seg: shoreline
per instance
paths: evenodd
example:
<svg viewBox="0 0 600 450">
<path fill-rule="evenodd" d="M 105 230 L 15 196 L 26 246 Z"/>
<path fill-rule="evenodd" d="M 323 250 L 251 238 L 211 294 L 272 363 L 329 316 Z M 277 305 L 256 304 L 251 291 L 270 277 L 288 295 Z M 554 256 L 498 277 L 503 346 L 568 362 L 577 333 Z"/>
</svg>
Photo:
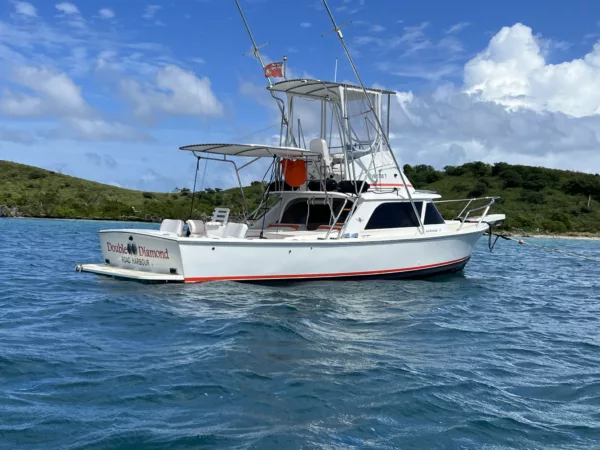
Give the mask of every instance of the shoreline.
<svg viewBox="0 0 600 450">
<path fill-rule="evenodd" d="M 553 235 L 539 234 L 532 234 L 525 233 L 521 234 L 511 234 L 512 237 L 528 238 L 551 239 L 581 240 L 600 240 L 600 235 L 598 234 L 590 233 L 589 235 L 584 233 L 578 234 Z"/>
<path fill-rule="evenodd" d="M 529 233 L 522 230 L 517 231 L 506 231 L 504 235 L 514 238 L 519 238 L 552 239 L 575 240 L 600 240 L 600 233 L 584 232 L 568 232 L 564 234 L 555 234 L 533 233 Z"/>
</svg>

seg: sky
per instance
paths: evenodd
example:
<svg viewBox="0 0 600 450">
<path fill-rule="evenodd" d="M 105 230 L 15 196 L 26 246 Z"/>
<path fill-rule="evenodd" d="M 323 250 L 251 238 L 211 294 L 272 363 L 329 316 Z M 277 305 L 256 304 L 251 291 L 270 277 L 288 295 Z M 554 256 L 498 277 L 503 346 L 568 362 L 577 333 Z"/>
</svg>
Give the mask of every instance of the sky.
<svg viewBox="0 0 600 450">
<path fill-rule="evenodd" d="M 280 129 L 276 106 L 266 89 L 267 81 L 254 56 L 244 54 L 251 46 L 234 0 L 81 0 L 72 2 L 0 0 L 0 158 L 33 165 L 109 184 L 142 190 L 165 191 L 193 185 L 196 162 L 190 153 L 178 150 L 183 145 L 218 142 L 271 142 Z M 342 31 L 365 84 L 397 91 L 392 104 L 391 144 L 401 164 L 428 164 L 437 168 L 477 160 L 493 163 L 499 161 L 597 173 L 600 168 L 600 2 L 592 0 L 544 0 L 485 2 L 479 0 L 402 2 L 397 0 L 328 0 L 338 24 L 350 22 Z M 337 57 L 339 81 L 357 83 L 335 34 L 324 35 L 332 26 L 320 0 L 240 0 L 255 37 L 266 61 L 278 61 L 288 55 L 288 77 L 307 77 L 332 81 Z M 235 175 L 229 165 L 215 162 L 201 169 L 200 188 L 235 186 Z M 242 171 L 243 183 L 262 178 L 264 167 L 259 164 Z"/>
</svg>

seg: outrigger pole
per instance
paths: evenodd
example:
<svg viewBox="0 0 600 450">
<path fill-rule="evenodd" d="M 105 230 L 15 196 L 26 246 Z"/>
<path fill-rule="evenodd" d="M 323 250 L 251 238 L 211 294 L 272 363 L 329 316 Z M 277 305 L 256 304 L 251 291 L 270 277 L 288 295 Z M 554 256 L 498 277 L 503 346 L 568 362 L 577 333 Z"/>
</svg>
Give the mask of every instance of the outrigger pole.
<svg viewBox="0 0 600 450">
<path fill-rule="evenodd" d="M 264 62 L 260 53 L 260 49 L 268 44 L 268 42 L 259 46 L 258 47 L 252 34 L 239 2 L 239 0 L 235 0 L 238 9 L 252 44 L 252 49 L 244 54 L 253 53 L 256 58 L 259 62 L 264 72 L 265 68 Z M 282 128 L 285 125 L 287 131 L 288 123 L 288 119 L 285 113 L 285 105 L 282 99 L 276 96 L 274 92 L 270 90 L 271 96 L 275 99 L 280 111 L 282 118 Z M 267 76 L 269 86 L 272 86 L 271 78 Z M 280 133 L 280 146 L 283 133 L 283 128 Z M 295 144 L 294 136 L 291 141 Z"/>
<path fill-rule="evenodd" d="M 341 29 L 348 24 L 345 24 L 338 26 L 328 5 L 327 0 L 322 0 L 331 21 L 334 27 L 334 29 L 324 35 L 334 32 L 338 35 L 341 44 L 357 79 L 362 89 L 368 104 L 370 110 L 372 111 L 381 134 L 384 138 L 387 146 L 397 167 L 407 194 L 419 223 L 421 232 L 424 233 L 424 227 L 421 219 L 420 214 L 417 210 L 412 197 L 408 188 L 408 183 L 397 161 L 392 149 L 387 135 L 384 129 L 379 117 L 376 112 L 373 104 L 368 94 L 347 47 L 344 40 Z"/>
</svg>

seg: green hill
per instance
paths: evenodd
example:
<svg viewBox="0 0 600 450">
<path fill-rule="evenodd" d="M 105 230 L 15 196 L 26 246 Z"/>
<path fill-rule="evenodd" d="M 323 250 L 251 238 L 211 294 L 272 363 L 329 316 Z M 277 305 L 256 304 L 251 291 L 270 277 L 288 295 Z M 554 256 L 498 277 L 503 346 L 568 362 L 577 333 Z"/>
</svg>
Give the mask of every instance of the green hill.
<svg viewBox="0 0 600 450">
<path fill-rule="evenodd" d="M 569 232 L 600 233 L 600 176 L 575 172 L 499 163 L 490 166 L 479 161 L 458 166 L 448 166 L 440 171 L 425 165 L 405 166 L 405 172 L 416 188 L 437 190 L 446 199 L 480 196 L 501 196 L 492 211 L 506 213 L 508 218 L 504 225 L 505 229 L 535 232 L 565 233 Z M 188 188 L 172 193 L 143 192 L 106 185 L 34 167 L 0 160 L 0 215 L 17 215 L 29 217 L 78 218 L 157 221 L 168 218 L 189 218 L 192 196 Z M 242 212 L 240 189 L 207 189 L 196 194 L 194 201 L 194 217 L 208 216 L 216 206 L 229 206 L 235 216 Z M 250 211 L 258 205 L 264 188 L 262 183 L 254 182 L 244 189 Z M 463 207 L 440 205 L 445 217 L 452 217 Z"/>
<path fill-rule="evenodd" d="M 443 171 L 437 171 L 430 166 L 422 165 L 404 167 L 405 172 L 413 184 L 419 188 L 436 190 L 446 198 L 464 198 L 476 196 L 499 196 L 503 197 L 493 206 L 493 212 L 506 213 L 507 219 L 503 225 L 504 229 L 531 232 L 565 233 L 569 232 L 584 233 L 600 233 L 600 175 L 501 163 L 490 165 L 480 162 L 473 162 L 458 166 L 446 166 Z"/>
<path fill-rule="evenodd" d="M 192 196 L 189 189 L 182 189 L 178 192 L 168 193 L 144 192 L 111 186 L 9 161 L 0 161 L 0 215 L 14 215 L 30 217 L 107 219 L 154 221 L 160 221 L 164 218 L 189 218 Z M 238 188 L 228 190 L 210 189 L 197 193 L 194 202 L 194 216 L 198 217 L 204 214 L 210 214 L 216 206 L 228 205 L 232 210 L 232 214 L 240 214 L 242 210 L 241 192 Z M 259 182 L 244 188 L 249 207 L 257 207 L 263 192 L 263 187 Z"/>
</svg>

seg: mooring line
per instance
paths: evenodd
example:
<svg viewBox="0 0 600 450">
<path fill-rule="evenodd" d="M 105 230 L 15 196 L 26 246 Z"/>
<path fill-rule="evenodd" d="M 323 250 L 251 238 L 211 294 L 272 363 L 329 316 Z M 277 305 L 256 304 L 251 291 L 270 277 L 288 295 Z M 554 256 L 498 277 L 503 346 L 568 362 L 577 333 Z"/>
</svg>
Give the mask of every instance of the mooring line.
<svg viewBox="0 0 600 450">
<path fill-rule="evenodd" d="M 590 257 L 553 248 L 534 243 L 528 242 L 522 239 L 516 239 L 509 236 L 501 234 L 491 233 L 490 239 L 492 235 L 496 236 L 496 240 L 499 238 L 516 242 L 522 245 L 529 245 L 543 249 L 549 251 L 560 253 L 569 256 L 583 259 L 595 262 L 600 263 L 600 259 Z"/>
</svg>

